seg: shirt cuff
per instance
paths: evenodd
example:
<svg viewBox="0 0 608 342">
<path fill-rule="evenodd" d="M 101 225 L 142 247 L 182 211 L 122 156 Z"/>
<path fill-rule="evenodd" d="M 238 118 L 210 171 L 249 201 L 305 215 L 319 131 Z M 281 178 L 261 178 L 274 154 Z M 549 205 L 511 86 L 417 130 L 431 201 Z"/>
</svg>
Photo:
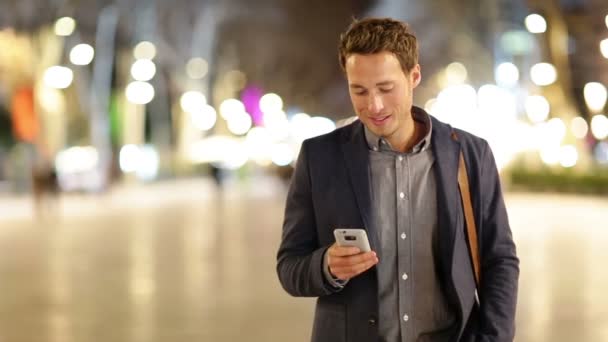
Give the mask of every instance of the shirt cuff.
<svg viewBox="0 0 608 342">
<path fill-rule="evenodd" d="M 335 288 L 340 289 L 344 287 L 348 282 L 348 280 L 343 280 L 336 278 L 330 273 L 328 263 L 328 255 L 327 250 L 326 250 L 323 257 L 323 271 L 325 278 L 329 284 Z"/>
</svg>

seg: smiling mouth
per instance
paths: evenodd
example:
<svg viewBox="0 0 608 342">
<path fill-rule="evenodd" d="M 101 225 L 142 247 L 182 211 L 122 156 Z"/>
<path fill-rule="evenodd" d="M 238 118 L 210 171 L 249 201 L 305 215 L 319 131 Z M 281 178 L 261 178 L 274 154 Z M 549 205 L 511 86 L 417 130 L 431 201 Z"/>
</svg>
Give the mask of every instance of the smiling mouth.
<svg viewBox="0 0 608 342">
<path fill-rule="evenodd" d="M 380 125 L 386 122 L 389 117 L 390 119 L 390 115 L 385 116 L 376 118 L 370 118 L 370 119 L 374 124 L 379 125 Z"/>
</svg>

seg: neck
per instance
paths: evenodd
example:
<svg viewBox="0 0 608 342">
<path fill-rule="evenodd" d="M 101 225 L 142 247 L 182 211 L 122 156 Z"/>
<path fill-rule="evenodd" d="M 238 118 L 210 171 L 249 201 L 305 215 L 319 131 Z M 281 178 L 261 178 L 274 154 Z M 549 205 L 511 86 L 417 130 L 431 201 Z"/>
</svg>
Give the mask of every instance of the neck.
<svg viewBox="0 0 608 342">
<path fill-rule="evenodd" d="M 423 125 L 415 120 L 413 118 L 410 113 L 409 120 L 410 122 L 406 125 L 406 129 L 399 135 L 395 134 L 395 136 L 387 139 L 393 148 L 398 151 L 404 153 L 411 150 L 421 139 L 424 132 Z"/>
</svg>

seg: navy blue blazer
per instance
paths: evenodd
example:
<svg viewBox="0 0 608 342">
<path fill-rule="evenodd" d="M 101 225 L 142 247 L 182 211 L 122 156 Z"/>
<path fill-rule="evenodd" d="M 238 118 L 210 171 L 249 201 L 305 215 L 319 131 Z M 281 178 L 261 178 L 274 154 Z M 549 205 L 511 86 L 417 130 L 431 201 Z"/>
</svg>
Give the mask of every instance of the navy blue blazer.
<svg viewBox="0 0 608 342">
<path fill-rule="evenodd" d="M 337 227 L 365 227 L 373 250 L 382 258 L 377 235 L 371 225 L 369 167 L 369 154 L 364 135 L 364 125 L 358 121 L 322 136 L 303 142 L 287 196 L 282 238 L 277 257 L 277 271 L 280 282 L 286 291 L 293 296 L 318 297 L 315 312 L 311 341 L 356 341 L 367 342 L 379 340 L 377 325 L 378 309 L 377 275 L 374 268 L 354 278 L 341 290 L 331 287 L 324 278 L 322 266 L 324 252 L 334 242 L 333 229 Z M 514 324 L 518 285 L 519 263 L 508 220 L 497 170 L 491 149 L 485 140 L 432 118 L 432 149 L 435 159 L 435 174 L 437 182 L 438 220 L 438 273 L 449 303 L 457 317 L 457 328 L 454 332 L 452 341 L 512 341 L 514 337 Z M 463 150 L 469 178 L 472 201 L 478 233 L 481 264 L 480 306 L 475 304 L 475 282 L 466 239 L 466 228 L 457 179 L 459 155 Z M 458 142 L 451 138 L 452 132 L 457 132 Z"/>
</svg>

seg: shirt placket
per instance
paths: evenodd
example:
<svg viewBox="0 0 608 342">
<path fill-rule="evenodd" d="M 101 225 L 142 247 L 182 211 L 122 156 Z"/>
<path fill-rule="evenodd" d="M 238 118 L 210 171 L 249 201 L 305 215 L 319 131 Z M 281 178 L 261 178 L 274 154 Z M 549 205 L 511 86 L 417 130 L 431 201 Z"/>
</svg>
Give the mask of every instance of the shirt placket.
<svg viewBox="0 0 608 342">
<path fill-rule="evenodd" d="M 396 172 L 396 176 L 397 226 L 397 239 L 399 243 L 397 245 L 397 267 L 400 320 L 402 341 L 407 341 L 406 337 L 411 335 L 411 293 L 411 281 L 410 276 L 411 272 L 412 236 L 411 237 L 410 207 L 409 180 L 410 182 L 409 158 L 405 155 L 399 155 L 395 157 Z"/>
</svg>

